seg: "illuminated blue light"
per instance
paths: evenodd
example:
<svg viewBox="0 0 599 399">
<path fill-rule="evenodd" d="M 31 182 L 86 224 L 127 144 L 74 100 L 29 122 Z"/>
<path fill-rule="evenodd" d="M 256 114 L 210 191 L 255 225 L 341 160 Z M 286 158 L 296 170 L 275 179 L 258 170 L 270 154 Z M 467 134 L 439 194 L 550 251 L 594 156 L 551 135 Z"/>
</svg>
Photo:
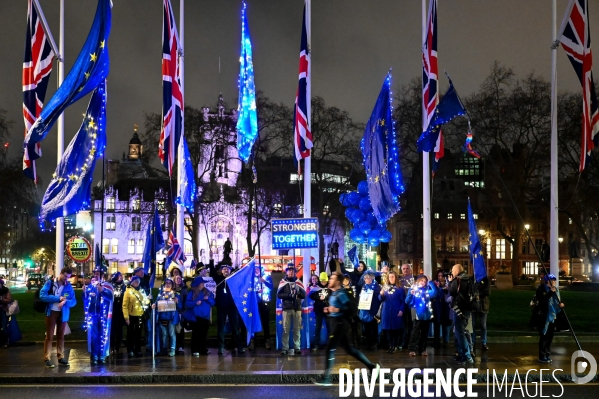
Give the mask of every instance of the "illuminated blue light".
<svg viewBox="0 0 599 399">
<path fill-rule="evenodd" d="M 240 158 L 245 162 L 249 161 L 252 151 L 253 145 L 258 135 L 257 121 L 256 98 L 254 80 L 254 72 L 253 68 L 251 43 L 246 15 L 246 5 L 244 1 L 242 12 L 242 28 L 241 49 L 240 62 L 238 108 L 237 135 L 237 147 Z"/>
<path fill-rule="evenodd" d="M 271 223 L 272 249 L 316 248 L 318 248 L 318 218 L 303 218 L 301 219 L 273 219 Z"/>
</svg>

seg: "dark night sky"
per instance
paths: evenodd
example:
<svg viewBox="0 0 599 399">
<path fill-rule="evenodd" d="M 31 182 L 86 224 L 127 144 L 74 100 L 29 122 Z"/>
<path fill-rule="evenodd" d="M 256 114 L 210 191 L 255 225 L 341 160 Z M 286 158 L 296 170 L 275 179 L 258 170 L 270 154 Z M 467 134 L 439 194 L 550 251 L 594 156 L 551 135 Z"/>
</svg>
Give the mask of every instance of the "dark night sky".
<svg viewBox="0 0 599 399">
<path fill-rule="evenodd" d="M 421 74 L 421 1 L 415 0 L 312 0 L 312 94 L 323 96 L 327 104 L 347 110 L 356 121 L 364 121 L 368 118 L 388 69 L 393 68 L 394 88 Z M 448 70 L 460 95 L 465 96 L 476 90 L 488 74 L 495 59 L 514 68 L 520 78 L 533 71 L 549 79 L 551 67 L 551 1 L 491 0 L 439 0 L 438 10 L 439 42 L 439 70 Z M 119 158 L 126 149 L 135 123 L 143 130 L 143 112 L 161 112 L 161 56 L 162 0 L 113 0 L 113 25 L 109 44 L 111 67 L 108 84 L 108 158 Z M 240 0 L 186 0 L 185 8 L 185 103 L 194 107 L 214 106 L 221 91 L 230 108 L 236 107 L 240 30 Z M 299 44 L 303 0 L 248 0 L 248 15 L 253 48 L 256 87 L 273 100 L 292 106 L 296 91 Z M 27 0 L 0 0 L 0 108 L 7 110 L 9 119 L 14 121 L 10 155 L 16 156 L 21 146 L 22 108 L 21 80 Z M 96 8 L 97 0 L 65 0 L 66 76 L 86 37 Z M 44 155 L 37 166 L 46 188 L 56 163 L 56 127 L 42 144 Z M 559 90 L 581 90 L 576 77 L 564 53 L 560 50 L 558 56 Z M 79 127 L 88 98 L 66 109 L 65 147 Z M 59 32 L 59 0 L 39 0 L 57 42 Z M 54 68 L 46 102 L 56 89 L 57 68 Z M 558 26 L 561 22 L 568 0 L 558 0 Z M 598 27 L 599 11 L 591 15 L 591 32 Z M 178 22 L 179 0 L 171 0 Z M 442 92 L 448 85 L 444 76 L 441 80 Z M 221 74 L 217 69 L 221 57 Z"/>
</svg>

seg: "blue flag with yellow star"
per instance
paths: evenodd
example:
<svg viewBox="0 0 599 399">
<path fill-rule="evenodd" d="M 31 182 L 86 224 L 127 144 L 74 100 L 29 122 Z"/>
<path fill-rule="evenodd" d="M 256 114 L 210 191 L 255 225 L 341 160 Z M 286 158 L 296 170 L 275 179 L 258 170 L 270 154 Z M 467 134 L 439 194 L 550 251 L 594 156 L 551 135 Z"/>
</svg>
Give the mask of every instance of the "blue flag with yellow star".
<svg viewBox="0 0 599 399">
<path fill-rule="evenodd" d="M 109 57 L 107 44 L 111 26 L 111 0 L 99 0 L 94 20 L 86 41 L 73 66 L 63 82 L 56 92 L 44 107 L 40 115 L 28 132 L 23 145 L 25 151 L 28 151 L 29 159 L 34 160 L 40 157 L 35 150 L 36 144 L 43 141 L 58 118 L 66 108 L 98 87 L 107 78 L 109 71 Z"/>
<path fill-rule="evenodd" d="M 142 261 L 143 259 L 144 269 L 145 273 L 150 275 L 149 287 L 153 289 L 156 272 L 156 253 L 165 247 L 165 243 L 157 209 L 155 209 L 152 219 L 149 221 L 147 230 L 143 256 Z"/>
<path fill-rule="evenodd" d="M 180 150 L 182 155 L 182 167 L 180 177 L 180 183 L 178 189 L 178 195 L 175 202 L 185 207 L 190 213 L 193 213 L 196 195 L 196 186 L 194 169 L 186 138 L 183 135 L 179 141 Z"/>
<path fill-rule="evenodd" d="M 400 208 L 399 196 L 404 192 L 404 185 L 400 165 L 392 112 L 391 79 L 390 72 L 386 78 L 370 118 L 367 123 L 361 143 L 364 164 L 367 176 L 368 191 L 374 214 L 381 225 L 392 217 Z"/>
<path fill-rule="evenodd" d="M 246 327 L 247 333 L 247 343 L 248 345 L 253 334 L 262 331 L 262 327 L 259 314 L 258 302 L 257 297 L 253 290 L 254 286 L 253 287 L 255 268 L 255 259 L 252 259 L 243 267 L 237 272 L 227 278 L 226 281 L 227 286 L 230 290 L 233 299 L 238 310 L 238 312 Z"/>
<path fill-rule="evenodd" d="M 105 80 L 94 91 L 91 98 L 81 126 L 78 132 L 72 139 L 54 173 L 51 181 L 43 197 L 40 213 L 40 223 L 73 214 L 81 210 L 89 208 L 93 175 L 97 158 L 101 157 L 106 145 L 106 95 Z"/>
<path fill-rule="evenodd" d="M 474 220 L 473 213 L 469 198 L 468 200 L 468 214 L 469 230 L 470 258 L 473 265 L 475 281 L 478 282 L 488 275 L 484 261 L 484 255 L 479 237 L 477 228 Z"/>
</svg>

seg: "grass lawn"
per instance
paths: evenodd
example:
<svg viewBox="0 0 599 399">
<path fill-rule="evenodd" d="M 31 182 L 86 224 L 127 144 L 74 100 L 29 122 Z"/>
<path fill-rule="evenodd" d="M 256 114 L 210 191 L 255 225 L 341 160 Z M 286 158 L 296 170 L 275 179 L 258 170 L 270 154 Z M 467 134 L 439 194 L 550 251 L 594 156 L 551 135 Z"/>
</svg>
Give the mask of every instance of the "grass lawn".
<svg viewBox="0 0 599 399">
<path fill-rule="evenodd" d="M 490 298 L 490 312 L 488 316 L 487 325 L 490 335 L 514 335 L 506 332 L 529 332 L 534 335 L 537 332 L 528 328 L 531 311 L 528 304 L 534 295 L 534 291 L 504 291 L 492 290 Z M 565 305 L 566 313 L 576 334 L 599 334 L 599 292 L 584 292 L 562 291 L 561 297 Z"/>
<path fill-rule="evenodd" d="M 493 336 L 506 335 L 534 335 L 537 333 L 527 327 L 531 311 L 529 307 L 529 303 L 535 291 L 502 291 L 492 290 L 490 312 L 488 318 L 489 335 Z M 562 299 L 566 306 L 566 312 L 577 335 L 592 334 L 599 334 L 599 293 L 562 291 Z M 18 322 L 23 335 L 23 341 L 39 341 L 43 340 L 45 328 L 45 319 L 43 314 L 35 312 L 33 308 L 34 290 L 23 293 L 13 294 L 13 298 L 19 301 L 20 312 L 17 317 Z M 72 333 L 66 339 L 73 340 L 86 340 L 86 334 L 83 328 L 84 317 L 82 295 L 82 290 L 75 290 L 78 303 L 71 311 L 71 315 L 69 323 Z M 213 323 L 209 331 L 209 337 L 216 337 L 216 310 L 213 309 Z M 274 301 L 271 305 L 271 334 L 274 335 L 275 329 L 275 309 Z"/>
</svg>

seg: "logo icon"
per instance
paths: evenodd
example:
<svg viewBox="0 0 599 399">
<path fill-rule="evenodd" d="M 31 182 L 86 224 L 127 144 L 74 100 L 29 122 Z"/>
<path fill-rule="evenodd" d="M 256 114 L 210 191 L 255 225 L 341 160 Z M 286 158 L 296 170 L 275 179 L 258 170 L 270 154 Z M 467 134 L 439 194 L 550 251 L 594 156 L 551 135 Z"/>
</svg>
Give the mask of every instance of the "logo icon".
<svg viewBox="0 0 599 399">
<path fill-rule="evenodd" d="M 586 351 L 582 350 L 577 350 L 579 351 L 574 352 L 571 358 L 571 373 L 573 381 L 578 384 L 584 384 L 590 382 L 594 378 L 597 373 L 597 364 L 596 360 L 593 355 Z M 587 374 L 583 377 L 579 377 L 578 374 Z"/>
</svg>

